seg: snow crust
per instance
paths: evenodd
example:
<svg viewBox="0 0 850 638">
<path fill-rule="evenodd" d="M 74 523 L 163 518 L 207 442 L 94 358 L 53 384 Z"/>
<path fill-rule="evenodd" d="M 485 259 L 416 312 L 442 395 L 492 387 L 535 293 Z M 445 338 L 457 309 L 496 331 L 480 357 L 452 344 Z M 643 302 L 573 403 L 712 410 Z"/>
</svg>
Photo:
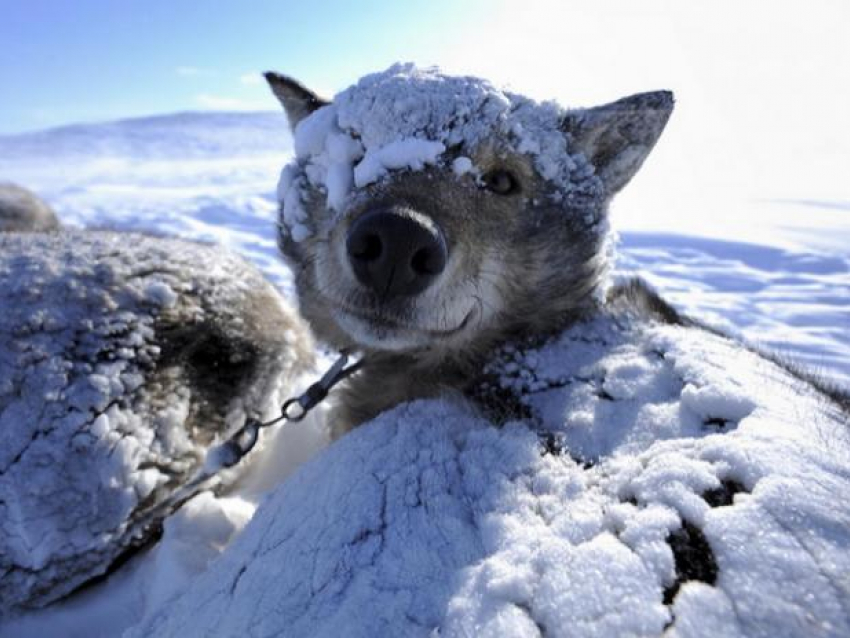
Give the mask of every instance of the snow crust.
<svg viewBox="0 0 850 638">
<path fill-rule="evenodd" d="M 850 490 L 850 432 L 846 414 L 785 370 L 725 339 L 699 330 L 665 326 L 642 327 L 610 315 L 577 327 L 542 347 L 506 349 L 493 364 L 493 382 L 530 408 L 531 418 L 495 426 L 457 403 L 434 400 L 401 405 L 348 435 L 303 467 L 266 501 L 238 540 L 178 600 L 170 602 L 129 633 L 127 637 L 229 635 L 260 636 L 572 636 L 653 635 L 840 636 L 850 631 L 850 506 L 840 495 Z M 704 565 L 695 572 L 685 564 L 696 556 Z"/>
<path fill-rule="evenodd" d="M 582 156 L 572 152 L 560 127 L 565 111 L 553 102 L 538 103 L 525 97 L 498 89 L 481 78 L 445 75 L 435 68 L 418 68 L 411 64 L 395 64 L 385 71 L 365 76 L 356 84 L 338 94 L 332 103 L 317 110 L 296 125 L 294 140 L 295 160 L 283 169 L 277 191 L 282 208 L 284 230 L 298 243 L 312 235 L 311 222 L 304 206 L 314 189 L 324 196 L 327 208 L 339 214 L 344 210 L 352 192 L 380 181 L 393 171 L 404 170 L 419 171 L 430 166 L 450 165 L 458 176 L 473 172 L 474 165 L 469 157 L 461 158 L 459 164 L 454 163 L 454 153 L 461 152 L 472 153 L 485 143 L 507 144 L 506 149 L 531 157 L 539 175 L 556 186 L 562 197 L 579 188 L 592 189 L 597 186 L 590 166 Z"/>
</svg>

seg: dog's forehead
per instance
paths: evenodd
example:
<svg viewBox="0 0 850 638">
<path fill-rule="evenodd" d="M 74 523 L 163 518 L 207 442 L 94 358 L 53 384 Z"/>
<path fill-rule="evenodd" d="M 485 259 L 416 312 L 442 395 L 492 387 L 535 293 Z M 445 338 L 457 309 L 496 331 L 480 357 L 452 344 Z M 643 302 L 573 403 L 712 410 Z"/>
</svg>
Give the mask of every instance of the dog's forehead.
<svg viewBox="0 0 850 638">
<path fill-rule="evenodd" d="M 331 103 L 316 110 L 297 124 L 294 138 L 295 160 L 283 170 L 278 189 L 283 232 L 289 232 L 296 242 L 311 235 L 311 221 L 304 205 L 310 194 L 323 196 L 326 210 L 341 214 L 359 190 L 381 181 L 400 171 L 418 171 L 458 160 L 468 169 L 455 174 L 481 174 L 471 158 L 481 143 L 496 140 L 509 152 L 527 156 L 536 173 L 553 186 L 561 198 L 588 176 L 583 158 L 572 153 L 561 127 L 565 111 L 553 102 L 539 103 L 523 96 L 500 90 L 481 78 L 446 75 L 433 68 L 421 69 L 409 64 L 397 64 L 382 72 L 365 76 L 356 84 L 338 94 Z"/>
<path fill-rule="evenodd" d="M 564 142 L 560 130 L 565 110 L 552 102 L 538 103 L 526 97 L 498 89 L 486 80 L 477 77 L 445 75 L 435 68 L 422 69 L 410 64 L 396 64 L 385 71 L 368 75 L 336 96 L 331 104 L 320 109 L 300 123 L 296 130 L 295 148 L 297 156 L 308 157 L 325 152 L 336 156 L 344 145 L 352 155 L 355 151 L 355 144 L 340 144 L 346 141 L 340 135 L 354 139 L 365 155 L 404 140 L 419 140 L 441 144 L 444 148 L 471 149 L 483 140 L 497 138 L 509 143 L 519 152 L 529 154 L 540 151 L 540 140 L 534 138 L 549 137 Z"/>
<path fill-rule="evenodd" d="M 367 147 L 385 144 L 401 137 L 416 137 L 438 141 L 450 146 L 465 143 L 474 143 L 484 137 L 498 133 L 508 124 L 512 113 L 522 106 L 531 111 L 532 101 L 501 91 L 484 79 L 464 76 L 448 76 L 433 68 L 420 69 L 410 65 L 395 65 L 386 71 L 366 76 L 353 86 L 340 93 L 334 100 L 340 127 L 356 133 Z M 554 109 L 545 109 L 551 129 L 557 127 L 557 115 Z"/>
</svg>

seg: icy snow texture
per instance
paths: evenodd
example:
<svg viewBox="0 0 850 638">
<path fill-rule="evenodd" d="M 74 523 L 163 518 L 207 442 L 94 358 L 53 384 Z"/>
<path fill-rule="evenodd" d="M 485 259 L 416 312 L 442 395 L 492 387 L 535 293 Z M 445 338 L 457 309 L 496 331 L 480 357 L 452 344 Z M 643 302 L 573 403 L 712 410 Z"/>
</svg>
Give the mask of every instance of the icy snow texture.
<svg viewBox="0 0 850 638">
<path fill-rule="evenodd" d="M 0 233 L 0 430 L 0 615 L 17 605 L 37 605 L 57 599 L 91 577 L 103 573 L 122 552 L 153 537 L 163 514 L 150 511 L 195 469 L 214 438 L 242 424 L 245 414 L 267 414 L 276 406 L 293 375 L 311 361 L 309 339 L 299 321 L 260 274 L 240 258 L 217 247 L 128 233 L 76 232 L 41 234 Z"/>
<path fill-rule="evenodd" d="M 574 636 L 669 635 L 838 636 L 850 633 L 850 502 L 850 434 L 846 414 L 785 370 L 728 340 L 696 329 L 632 324 L 627 318 L 606 316 L 575 328 L 538 349 L 506 349 L 493 365 L 493 384 L 527 406 L 532 417 L 496 427 L 459 405 L 433 400 L 402 405 L 351 433 L 303 467 L 265 503 L 239 539 L 179 600 L 170 602 L 128 634 L 132 637 L 251 636 Z M 688 568 L 695 555 L 702 569 Z"/>
<path fill-rule="evenodd" d="M 556 186 L 562 197 L 579 188 L 594 190 L 598 185 L 583 155 L 572 155 L 560 127 L 565 111 L 553 102 L 537 103 L 525 97 L 497 89 L 481 78 L 448 76 L 433 68 L 422 69 L 409 64 L 396 64 L 385 71 L 365 76 L 355 85 L 339 93 L 330 104 L 319 109 L 298 124 L 295 131 L 295 160 L 283 169 L 277 190 L 282 209 L 283 227 L 297 243 L 311 236 L 310 219 L 303 205 L 314 189 L 324 194 L 327 207 L 339 213 L 344 210 L 352 192 L 381 180 L 392 171 L 406 169 L 415 171 L 441 163 L 450 164 L 459 177 L 474 168 L 469 157 L 455 163 L 447 150 L 473 152 L 479 145 L 496 140 L 508 144 L 513 151 L 531 156 L 538 174 Z"/>
</svg>

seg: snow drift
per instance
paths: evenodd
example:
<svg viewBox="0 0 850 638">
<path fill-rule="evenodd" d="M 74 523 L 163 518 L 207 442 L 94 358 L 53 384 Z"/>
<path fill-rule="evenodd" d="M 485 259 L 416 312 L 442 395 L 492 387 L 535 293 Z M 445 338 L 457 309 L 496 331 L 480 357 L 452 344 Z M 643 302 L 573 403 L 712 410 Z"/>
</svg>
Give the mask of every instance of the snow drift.
<svg viewBox="0 0 850 638">
<path fill-rule="evenodd" d="M 624 316 L 606 316 L 574 328 L 543 347 L 505 350 L 493 363 L 493 383 L 527 407 L 531 418 L 499 425 L 485 421 L 460 404 L 428 400 L 400 406 L 346 436 L 299 470 L 269 498 L 237 541 L 180 599 L 167 603 L 127 636 L 477 636 L 658 635 L 839 636 L 850 630 L 850 504 L 841 496 L 850 490 L 850 431 L 845 413 L 795 375 L 724 338 L 695 329 L 636 325 Z"/>
</svg>

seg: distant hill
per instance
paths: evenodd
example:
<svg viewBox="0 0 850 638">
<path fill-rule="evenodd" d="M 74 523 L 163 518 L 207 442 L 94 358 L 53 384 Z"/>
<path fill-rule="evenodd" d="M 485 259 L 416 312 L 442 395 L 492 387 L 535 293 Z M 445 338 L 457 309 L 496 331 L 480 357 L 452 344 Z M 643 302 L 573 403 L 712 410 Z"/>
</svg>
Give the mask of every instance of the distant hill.
<svg viewBox="0 0 850 638">
<path fill-rule="evenodd" d="M 0 136 L 0 167 L 4 163 L 36 158 L 63 157 L 113 157 L 147 159 L 176 158 L 204 158 L 275 154 L 290 151 L 291 138 L 285 116 L 275 112 L 181 112 L 177 113 L 99 123 L 75 124 L 28 133 Z"/>
</svg>

